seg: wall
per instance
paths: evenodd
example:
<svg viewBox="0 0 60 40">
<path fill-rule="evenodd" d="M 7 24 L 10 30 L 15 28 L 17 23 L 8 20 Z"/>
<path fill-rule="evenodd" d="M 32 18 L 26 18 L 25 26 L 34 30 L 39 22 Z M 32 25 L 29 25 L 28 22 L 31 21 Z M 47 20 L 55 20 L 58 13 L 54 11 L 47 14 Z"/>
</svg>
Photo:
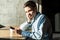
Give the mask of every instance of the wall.
<svg viewBox="0 0 60 40">
<path fill-rule="evenodd" d="M 19 26 L 20 24 L 23 23 L 24 21 L 26 21 L 25 13 L 23 8 L 23 5 L 25 2 L 29 0 L 0 0 L 0 24 L 5 25 L 5 26 Z M 35 2 L 37 3 L 37 7 L 38 7 L 38 3 L 37 2 L 38 2 L 37 0 L 32 0 L 35 1 Z M 41 11 L 41 9 L 39 8 L 39 11 Z M 41 1 L 41 0 L 40 1 Z M 36 2 L 37 1 L 37 2 Z M 40 5 L 40 4 L 39 5 Z M 39 7 L 40 7 L 40 6 Z"/>
<path fill-rule="evenodd" d="M 19 26 L 22 22 L 26 21 L 25 14 L 23 7 L 23 4 L 28 0 L 0 0 L 0 24 L 7 26 Z"/>
</svg>

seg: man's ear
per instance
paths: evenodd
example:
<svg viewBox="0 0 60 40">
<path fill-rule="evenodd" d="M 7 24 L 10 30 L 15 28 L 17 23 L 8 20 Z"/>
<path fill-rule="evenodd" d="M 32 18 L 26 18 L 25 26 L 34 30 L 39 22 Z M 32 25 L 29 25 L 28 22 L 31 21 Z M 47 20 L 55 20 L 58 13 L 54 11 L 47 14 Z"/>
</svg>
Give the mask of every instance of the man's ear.
<svg viewBox="0 0 60 40">
<path fill-rule="evenodd" d="M 35 6 L 34 11 L 37 11 L 37 8 Z"/>
</svg>

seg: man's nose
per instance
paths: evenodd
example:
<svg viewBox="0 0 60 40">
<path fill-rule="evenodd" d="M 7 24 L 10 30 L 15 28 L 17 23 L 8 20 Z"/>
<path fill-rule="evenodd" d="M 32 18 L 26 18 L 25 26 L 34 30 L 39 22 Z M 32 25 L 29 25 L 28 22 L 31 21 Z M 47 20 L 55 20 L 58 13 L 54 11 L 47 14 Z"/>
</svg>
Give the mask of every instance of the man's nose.
<svg viewBox="0 0 60 40">
<path fill-rule="evenodd" d="M 29 15 L 31 15 L 30 13 Z"/>
<path fill-rule="evenodd" d="M 27 14 L 30 15 L 29 11 Z"/>
</svg>

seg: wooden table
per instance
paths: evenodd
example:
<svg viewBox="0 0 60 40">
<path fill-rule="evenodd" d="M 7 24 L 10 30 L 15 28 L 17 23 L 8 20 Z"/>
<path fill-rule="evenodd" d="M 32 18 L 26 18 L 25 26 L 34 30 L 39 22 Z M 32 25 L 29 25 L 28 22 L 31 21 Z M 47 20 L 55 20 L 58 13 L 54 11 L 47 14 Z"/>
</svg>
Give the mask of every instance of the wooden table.
<svg viewBox="0 0 60 40">
<path fill-rule="evenodd" d="M 9 39 L 25 39 L 25 38 L 21 36 L 23 35 L 19 35 L 14 32 L 13 33 L 11 38 L 10 31 L 9 29 L 0 29 L 0 38 Z"/>
</svg>

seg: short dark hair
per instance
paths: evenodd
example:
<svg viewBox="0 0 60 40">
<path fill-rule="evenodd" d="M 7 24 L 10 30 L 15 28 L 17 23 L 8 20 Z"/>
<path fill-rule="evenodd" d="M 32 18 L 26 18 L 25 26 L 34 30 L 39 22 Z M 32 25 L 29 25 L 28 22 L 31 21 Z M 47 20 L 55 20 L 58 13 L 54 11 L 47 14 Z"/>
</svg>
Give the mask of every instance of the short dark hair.
<svg viewBox="0 0 60 40">
<path fill-rule="evenodd" d="M 37 10 L 37 6 L 35 2 L 33 1 L 28 1 L 24 4 L 24 9 L 26 7 L 30 7 L 33 11 L 35 7 Z"/>
</svg>

